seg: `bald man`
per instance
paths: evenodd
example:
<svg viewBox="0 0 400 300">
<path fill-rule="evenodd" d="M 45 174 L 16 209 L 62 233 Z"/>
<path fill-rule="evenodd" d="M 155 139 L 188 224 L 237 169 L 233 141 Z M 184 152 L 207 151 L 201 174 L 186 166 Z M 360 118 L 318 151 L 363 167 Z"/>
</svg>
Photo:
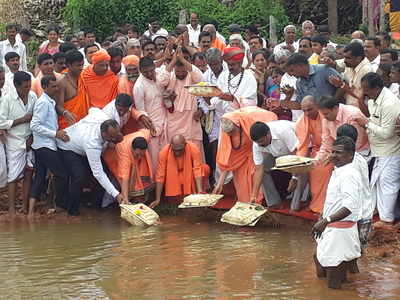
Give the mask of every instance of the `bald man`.
<svg viewBox="0 0 400 300">
<path fill-rule="evenodd" d="M 156 200 L 149 206 L 153 208 L 160 203 L 161 193 L 165 187 L 165 197 L 178 197 L 178 201 L 182 202 L 182 196 L 203 192 L 203 178 L 207 179 L 210 171 L 208 165 L 203 163 L 200 151 L 195 144 L 186 141 L 182 135 L 176 135 L 171 138 L 171 143 L 164 147 L 159 154 L 158 164 L 155 177 L 156 187 Z"/>
<path fill-rule="evenodd" d="M 314 158 L 320 149 L 322 141 L 322 117 L 319 112 L 313 96 L 305 96 L 301 103 L 301 108 L 304 113 L 297 122 L 296 127 L 296 134 L 299 140 L 296 154 L 300 156 Z M 309 179 L 311 191 L 311 202 L 309 206 L 310 210 L 317 213 L 322 213 L 326 195 L 327 186 L 333 168 L 331 164 L 317 167 L 309 173 Z"/>
<path fill-rule="evenodd" d="M 351 36 L 352 39 L 358 39 L 364 41 L 366 37 L 364 32 L 359 30 L 355 31 L 354 31 Z"/>
</svg>

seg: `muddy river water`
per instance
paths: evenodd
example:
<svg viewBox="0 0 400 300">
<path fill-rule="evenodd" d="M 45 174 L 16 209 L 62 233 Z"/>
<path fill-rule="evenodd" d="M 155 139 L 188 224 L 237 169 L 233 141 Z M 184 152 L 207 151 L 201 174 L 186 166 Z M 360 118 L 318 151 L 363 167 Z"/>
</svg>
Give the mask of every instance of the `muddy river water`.
<svg viewBox="0 0 400 300">
<path fill-rule="evenodd" d="M 179 217 L 164 217 L 162 226 L 146 228 L 130 227 L 115 214 L 101 213 L 94 216 L 66 222 L 49 221 L 30 223 L 0 224 L 0 299 L 133 299 L 137 300 L 180 299 L 212 299 L 225 300 L 248 299 L 319 299 L 323 300 L 340 299 L 346 300 L 359 299 L 400 299 L 400 265 L 363 258 L 360 262 L 361 274 L 350 277 L 351 283 L 345 285 L 343 291 L 328 290 L 324 281 L 316 279 L 312 259 L 314 245 L 308 231 L 303 228 L 254 228 L 250 229 L 236 228 L 219 223 L 195 222 Z"/>
</svg>

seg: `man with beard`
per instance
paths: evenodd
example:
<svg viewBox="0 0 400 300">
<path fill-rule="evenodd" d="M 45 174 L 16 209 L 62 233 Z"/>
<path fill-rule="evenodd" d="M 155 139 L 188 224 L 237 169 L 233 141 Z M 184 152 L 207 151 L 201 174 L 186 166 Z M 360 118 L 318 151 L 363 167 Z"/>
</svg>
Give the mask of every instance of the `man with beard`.
<svg viewBox="0 0 400 300">
<path fill-rule="evenodd" d="M 139 59 L 140 58 L 135 55 L 129 55 L 125 57 L 124 57 L 122 61 L 126 71 L 126 74 L 122 75 L 119 80 L 119 85 L 118 92 L 127 94 L 133 97 L 133 88 L 136 81 L 139 76 Z"/>
<path fill-rule="evenodd" d="M 183 135 L 187 141 L 194 143 L 203 154 L 202 135 L 201 125 L 199 121 L 200 115 L 197 111 L 197 103 L 194 96 L 190 94 L 184 86 L 196 84 L 202 80 L 202 74 L 200 70 L 184 58 L 181 47 L 178 47 L 170 63 L 161 74 L 161 79 L 160 83 L 169 91 L 173 91 L 177 97 L 173 100 L 172 107 L 167 114 L 167 137 L 169 138 L 175 135 Z"/>
</svg>

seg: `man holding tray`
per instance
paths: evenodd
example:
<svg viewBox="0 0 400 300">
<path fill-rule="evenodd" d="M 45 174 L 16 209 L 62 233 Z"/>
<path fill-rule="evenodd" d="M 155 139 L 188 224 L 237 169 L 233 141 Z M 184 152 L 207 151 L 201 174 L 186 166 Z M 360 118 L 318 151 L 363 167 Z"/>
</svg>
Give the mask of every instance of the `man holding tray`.
<svg viewBox="0 0 400 300">
<path fill-rule="evenodd" d="M 279 120 L 266 123 L 262 122 L 256 122 L 251 126 L 250 133 L 253 144 L 253 158 L 255 165 L 255 172 L 253 178 L 253 185 L 250 201 L 255 203 L 261 186 L 262 185 L 267 205 L 270 207 L 274 207 L 278 208 L 281 204 L 281 199 L 279 194 L 272 179 L 271 173 L 271 169 L 275 164 L 275 158 L 286 155 L 295 154 L 299 142 L 295 132 L 294 124 L 292 122 L 284 120 Z M 288 191 L 292 192 L 295 188 L 297 184 L 297 176 L 293 176 L 289 183 Z"/>
</svg>

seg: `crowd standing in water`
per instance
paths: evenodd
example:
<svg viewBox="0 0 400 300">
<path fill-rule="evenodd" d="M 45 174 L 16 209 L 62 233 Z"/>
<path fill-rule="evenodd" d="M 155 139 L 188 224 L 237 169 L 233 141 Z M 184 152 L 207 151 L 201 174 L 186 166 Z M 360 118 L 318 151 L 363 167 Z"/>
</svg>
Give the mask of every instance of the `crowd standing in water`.
<svg viewBox="0 0 400 300">
<path fill-rule="evenodd" d="M 6 40 L 0 42 L 0 88 L 0 187 L 8 186 L 9 214 L 16 214 L 17 181 L 23 180 L 23 212 L 32 217 L 37 203 L 44 191 L 49 174 L 54 177 L 56 213 L 65 211 L 72 216 L 79 215 L 81 195 L 92 177 L 99 183 L 90 190 L 104 207 L 117 203 L 143 201 L 153 208 L 170 198 L 178 202 L 186 195 L 205 192 L 223 193 L 227 183 L 233 181 L 237 201 L 255 203 L 279 210 L 289 198 L 291 210 L 307 209 L 321 216 L 313 228 L 317 244 L 315 259 L 318 277 L 327 277 L 329 287 L 339 288 L 346 279 L 346 271 L 357 272 L 357 260 L 366 244 L 372 227 L 392 227 L 399 214 L 397 209 L 400 184 L 400 88 L 400 62 L 389 33 L 379 32 L 375 37 L 366 37 L 362 31 L 353 31 L 351 43 L 339 46 L 331 41 L 328 25 L 315 26 L 311 21 L 302 22 L 299 34 L 295 25 L 287 25 L 283 30 L 284 41 L 274 46 L 261 36 L 256 25 L 242 27 L 234 23 L 227 28 L 231 35 L 225 39 L 213 24 L 199 24 L 199 16 L 192 12 L 189 24 L 178 24 L 173 32 L 165 30 L 156 18 L 149 20 L 148 30 L 142 34 L 132 25 L 123 26 L 101 44 L 97 43 L 95 32 L 91 29 L 73 36 L 60 36 L 58 27 L 48 27 L 48 39 L 41 44 L 35 68 L 28 72 L 26 45 L 31 33 L 15 24 L 6 25 Z M 309 173 L 290 176 L 273 171 L 276 158 L 289 154 L 314 158 L 314 167 Z M 217 86 L 221 93 L 213 97 L 195 97 L 185 87 L 200 82 Z M 374 213 L 377 221 L 372 225 Z"/>
</svg>

